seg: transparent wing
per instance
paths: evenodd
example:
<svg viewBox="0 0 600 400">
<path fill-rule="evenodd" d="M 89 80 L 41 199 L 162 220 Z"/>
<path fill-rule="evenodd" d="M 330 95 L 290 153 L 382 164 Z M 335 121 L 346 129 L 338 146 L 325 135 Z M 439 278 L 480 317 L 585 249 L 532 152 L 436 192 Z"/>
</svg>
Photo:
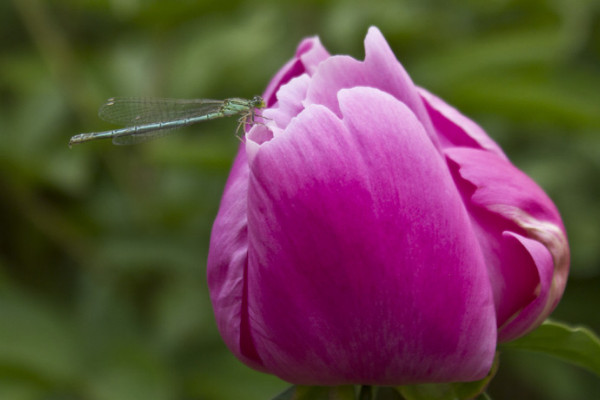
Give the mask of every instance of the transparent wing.
<svg viewBox="0 0 600 400">
<path fill-rule="evenodd" d="M 108 122 L 126 126 L 133 126 L 137 125 L 170 121 L 200 116 L 211 113 L 218 112 L 223 104 L 223 100 L 196 99 L 184 100 L 180 99 L 158 98 L 139 98 L 117 97 L 106 100 L 108 101 L 100 107 L 98 114 L 100 118 Z M 158 135 L 153 134 L 154 138 Z"/>
</svg>

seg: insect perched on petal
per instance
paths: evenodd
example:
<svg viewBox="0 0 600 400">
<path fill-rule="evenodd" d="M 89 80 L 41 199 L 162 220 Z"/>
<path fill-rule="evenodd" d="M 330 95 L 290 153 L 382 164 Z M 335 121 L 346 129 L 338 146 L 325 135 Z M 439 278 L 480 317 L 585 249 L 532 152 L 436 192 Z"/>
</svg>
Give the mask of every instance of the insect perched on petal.
<svg viewBox="0 0 600 400">
<path fill-rule="evenodd" d="M 197 99 L 140 98 L 118 97 L 109 99 L 99 110 L 99 115 L 104 121 L 127 126 L 124 128 L 101 132 L 83 133 L 73 136 L 69 142 L 69 146 L 93 140 L 106 139 L 112 139 L 114 144 L 133 144 L 156 138 L 171 132 L 172 130 L 204 121 L 235 115 L 240 115 L 238 130 L 242 125 L 251 125 L 255 123 L 256 109 L 265 108 L 265 103 L 261 96 L 256 96 L 249 100 L 240 98 L 231 98 L 223 100 Z"/>
</svg>

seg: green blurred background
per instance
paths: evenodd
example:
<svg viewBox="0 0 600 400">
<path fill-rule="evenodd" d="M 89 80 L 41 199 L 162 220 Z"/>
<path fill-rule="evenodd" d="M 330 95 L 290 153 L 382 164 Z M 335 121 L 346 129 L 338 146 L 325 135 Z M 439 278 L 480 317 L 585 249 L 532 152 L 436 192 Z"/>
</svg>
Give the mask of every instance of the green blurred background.
<svg viewBox="0 0 600 400">
<path fill-rule="evenodd" d="M 288 385 L 283 381 L 247 369 L 226 350 L 216 330 L 206 286 L 205 267 L 210 230 L 238 140 L 234 135 L 235 121 L 216 121 L 186 129 L 162 140 L 125 148 L 97 142 L 68 149 L 68 138 L 75 133 L 110 128 L 96 116 L 97 107 L 110 95 L 196 98 L 248 97 L 262 92 L 272 75 L 291 57 L 301 38 L 317 34 L 330 52 L 363 57 L 363 38 L 369 25 L 377 25 L 416 82 L 438 94 L 480 123 L 502 146 L 513 161 L 546 189 L 563 214 L 572 247 L 572 271 L 567 291 L 553 318 L 600 330 L 600 66 L 600 2 L 596 0 L 380 1 L 284 1 L 2 0 L 0 10 L 0 400 L 268 399 Z M 494 399 L 600 399 L 600 379 L 587 372 L 544 356 L 508 351 L 502 354 L 500 373 L 489 389 Z"/>
</svg>

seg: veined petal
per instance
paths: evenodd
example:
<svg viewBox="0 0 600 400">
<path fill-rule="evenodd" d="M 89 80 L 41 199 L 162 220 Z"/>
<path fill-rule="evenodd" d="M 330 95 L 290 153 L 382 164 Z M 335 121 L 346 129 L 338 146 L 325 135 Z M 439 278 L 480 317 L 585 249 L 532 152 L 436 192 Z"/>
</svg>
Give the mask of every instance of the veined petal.
<svg viewBox="0 0 600 400">
<path fill-rule="evenodd" d="M 275 122 L 277 126 L 283 129 L 290 123 L 291 119 L 298 115 L 304 109 L 304 102 L 311 78 L 306 74 L 302 74 L 281 87 L 277 94 L 277 103 L 272 107 L 264 111 L 263 115 L 267 118 Z"/>
<path fill-rule="evenodd" d="M 421 123 L 430 139 L 435 146 L 439 146 L 439 141 L 416 87 L 408 74 L 396 58 L 380 31 L 374 27 L 370 27 L 365 40 L 365 60 L 362 62 L 348 56 L 333 56 L 320 63 L 311 81 L 311 85 L 307 95 L 307 104 L 323 104 L 340 116 L 340 112 L 337 99 L 337 94 L 340 89 L 361 86 L 377 88 L 392 95 L 409 107 Z"/>
<path fill-rule="evenodd" d="M 481 245 L 486 257 L 495 292 L 500 340 L 511 340 L 528 332 L 538 326 L 556 306 L 564 290 L 569 268 L 569 249 L 562 221 L 554 205 L 540 187 L 503 157 L 486 151 L 466 148 L 451 148 L 445 150 L 455 174 L 458 184 L 461 188 L 471 215 L 480 232 Z M 527 252 L 528 256 L 520 257 L 520 262 L 515 262 L 516 251 L 497 251 L 503 248 L 500 240 L 506 238 L 508 233 L 517 240 L 521 249 Z M 533 272 L 538 276 L 535 280 L 531 279 Z M 502 295 L 506 290 L 510 291 L 508 295 Z M 522 302 L 514 301 L 520 298 Z M 517 289 L 522 293 L 515 293 Z"/>
<path fill-rule="evenodd" d="M 247 233 L 247 197 L 249 169 L 245 149 L 241 146 L 233 166 L 225 188 L 219 211 L 212 229 L 207 266 L 208 284 L 210 291 L 210 295 L 219 331 L 228 347 L 238 358 L 253 368 L 260 370 L 265 370 L 257 354 L 248 331 L 247 296 L 247 289 L 246 285 L 248 244 Z"/>
<path fill-rule="evenodd" d="M 372 88 L 359 87 L 339 92 L 341 118 L 322 105 L 310 105 L 280 134 L 262 143 L 251 161 L 248 194 L 248 290 L 249 326 L 265 368 L 279 376 L 296 383 L 329 385 L 355 382 L 381 384 L 474 380 L 485 376 L 494 357 L 496 332 L 494 306 L 487 270 L 461 198 L 447 169 L 421 124 L 409 108 L 390 95 Z"/>
<path fill-rule="evenodd" d="M 549 299 L 553 296 L 552 290 L 554 266 L 552 255 L 545 245 L 535 239 L 531 239 L 511 232 L 505 232 L 504 235 L 513 235 L 516 241 L 520 243 L 523 249 L 529 256 L 528 264 L 533 265 L 537 268 L 538 278 L 538 285 L 534 287 L 533 298 L 528 302 L 524 302 L 521 309 L 516 312 L 499 327 L 499 341 L 501 342 L 515 339 L 533 330 L 543 322 L 556 305 Z M 518 284 L 518 282 L 513 281 L 509 284 Z M 562 288 L 560 294 L 562 296 Z"/>
</svg>

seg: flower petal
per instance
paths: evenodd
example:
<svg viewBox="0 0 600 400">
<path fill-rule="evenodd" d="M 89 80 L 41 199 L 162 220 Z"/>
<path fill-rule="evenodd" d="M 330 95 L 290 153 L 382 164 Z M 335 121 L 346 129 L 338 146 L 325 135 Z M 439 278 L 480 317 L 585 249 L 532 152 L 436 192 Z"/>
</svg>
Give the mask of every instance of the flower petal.
<svg viewBox="0 0 600 400">
<path fill-rule="evenodd" d="M 327 51 L 322 45 L 318 37 L 311 37 L 303 40 L 298 46 L 295 57 L 293 58 L 281 68 L 270 82 L 262 95 L 268 107 L 272 106 L 276 101 L 276 94 L 280 87 L 288 82 L 293 78 L 301 75 L 305 73 L 312 75 L 321 61 L 325 60 L 329 55 Z"/>
<path fill-rule="evenodd" d="M 499 341 L 501 342 L 513 340 L 533 330 L 543 322 L 552 310 L 547 308 L 551 291 L 551 286 L 553 278 L 554 265 L 551 253 L 542 243 L 534 239 L 530 239 L 521 235 L 505 232 L 504 235 L 512 234 L 515 240 L 519 242 L 523 249 L 529 257 L 528 264 L 537 267 L 537 277 L 538 285 L 534 287 L 533 297 L 530 302 L 523 302 L 524 306 L 514 314 L 503 325 L 499 326 Z M 511 284 L 523 284 L 518 281 L 512 281 Z M 556 304 L 552 304 L 553 309 Z"/>
<path fill-rule="evenodd" d="M 295 383 L 332 385 L 346 383 L 400 384 L 404 383 L 472 380 L 484 377 L 493 361 L 496 334 L 495 315 L 491 289 L 484 261 L 459 194 L 441 157 L 412 111 L 390 95 L 372 88 L 360 87 L 339 91 L 341 119 L 322 105 L 310 105 L 283 132 L 262 144 L 251 161 L 248 194 L 248 303 L 251 329 L 258 353 L 269 371 Z"/>
<path fill-rule="evenodd" d="M 218 328 L 228 348 L 240 359 L 248 365 L 258 370 L 265 370 L 257 354 L 248 331 L 247 299 L 246 286 L 248 239 L 247 241 L 247 195 L 249 170 L 244 145 L 240 149 L 232 168 L 231 173 L 225 188 L 219 211 L 212 230 L 207 265 L 208 285 Z"/>
<path fill-rule="evenodd" d="M 456 109 L 423 88 L 419 88 L 419 93 L 427 109 L 429 115 L 436 129 L 443 147 L 468 147 L 482 149 L 489 151 L 507 160 L 507 158 L 499 146 L 474 122 L 462 114 Z"/>
<path fill-rule="evenodd" d="M 340 89 L 361 86 L 377 88 L 391 94 L 410 108 L 424 127 L 431 141 L 437 146 L 439 145 L 437 136 L 416 87 L 408 74 L 396 58 L 380 31 L 374 27 L 370 27 L 365 40 L 365 61 L 361 62 L 349 56 L 333 56 L 319 64 L 316 72 L 312 78 L 307 98 L 307 104 L 323 104 L 340 116 L 340 112 L 337 100 L 337 94 Z"/>
<path fill-rule="evenodd" d="M 294 78 L 289 82 L 281 87 L 277 93 L 277 103 L 272 107 L 264 111 L 263 115 L 267 118 L 274 121 L 277 126 L 283 129 L 290 123 L 291 119 L 300 113 L 304 107 L 303 103 L 310 83 L 310 78 L 306 73 Z"/>
<path fill-rule="evenodd" d="M 478 228 L 481 245 L 485 254 L 494 287 L 501 341 L 511 340 L 532 330 L 540 324 L 556 306 L 565 288 L 569 267 L 569 251 L 565 231 L 559 214 L 552 202 L 537 184 L 503 157 L 483 150 L 463 148 L 451 148 L 445 150 L 458 184 L 462 191 L 474 223 Z M 527 254 L 505 248 L 501 241 L 506 239 L 511 236 Z M 515 263 L 515 256 L 521 261 Z M 534 272 L 537 277 L 532 281 Z M 515 290 L 522 291 L 518 295 Z"/>
</svg>

